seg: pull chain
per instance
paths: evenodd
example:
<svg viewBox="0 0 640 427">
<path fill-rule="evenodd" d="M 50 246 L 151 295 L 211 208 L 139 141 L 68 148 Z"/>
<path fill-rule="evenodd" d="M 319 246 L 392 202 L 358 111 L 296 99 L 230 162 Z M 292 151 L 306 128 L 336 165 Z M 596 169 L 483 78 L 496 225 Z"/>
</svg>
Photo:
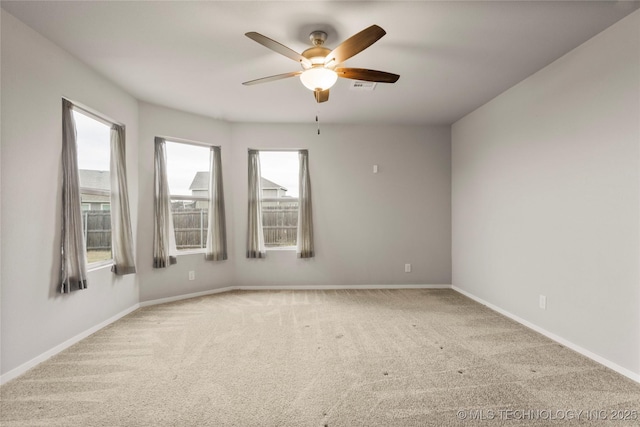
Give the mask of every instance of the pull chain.
<svg viewBox="0 0 640 427">
<path fill-rule="evenodd" d="M 318 112 L 316 116 L 317 130 L 317 134 L 320 135 L 320 125 L 319 118 L 319 114 Z"/>
</svg>

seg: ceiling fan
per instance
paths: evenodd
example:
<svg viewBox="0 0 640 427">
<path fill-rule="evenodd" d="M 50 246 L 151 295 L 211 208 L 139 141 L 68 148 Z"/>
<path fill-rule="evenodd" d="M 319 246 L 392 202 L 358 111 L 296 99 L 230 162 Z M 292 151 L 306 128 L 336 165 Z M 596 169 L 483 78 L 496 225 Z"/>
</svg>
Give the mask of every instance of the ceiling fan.
<svg viewBox="0 0 640 427">
<path fill-rule="evenodd" d="M 338 77 L 373 82 L 394 83 L 399 79 L 399 75 L 386 72 L 359 68 L 347 68 L 341 67 L 342 63 L 370 46 L 386 34 L 382 28 L 376 25 L 372 25 L 349 38 L 332 50 L 324 46 L 327 36 L 325 31 L 313 31 L 309 37 L 313 45 L 300 54 L 285 46 L 267 37 L 256 32 L 247 32 L 246 36 L 268 48 L 293 60 L 300 63 L 302 70 L 271 76 L 245 82 L 242 85 L 251 85 L 269 82 L 291 77 L 299 76 L 303 85 L 314 92 L 315 99 L 319 103 L 329 101 L 329 90 L 335 83 Z"/>
</svg>

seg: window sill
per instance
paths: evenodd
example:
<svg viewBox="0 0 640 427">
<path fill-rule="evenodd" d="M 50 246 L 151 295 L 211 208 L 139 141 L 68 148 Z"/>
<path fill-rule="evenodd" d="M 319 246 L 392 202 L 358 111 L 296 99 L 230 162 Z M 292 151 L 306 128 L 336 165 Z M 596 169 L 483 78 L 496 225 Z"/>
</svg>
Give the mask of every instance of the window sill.
<svg viewBox="0 0 640 427">
<path fill-rule="evenodd" d="M 97 262 L 90 264 L 87 265 L 87 272 L 91 272 L 101 270 L 101 269 L 110 268 L 114 264 L 112 259 L 104 261 L 98 262 Z"/>
<path fill-rule="evenodd" d="M 176 252 L 175 256 L 177 257 L 185 255 L 204 254 L 205 254 L 206 250 L 204 249 L 195 249 L 191 250 L 181 250 Z"/>
<path fill-rule="evenodd" d="M 283 246 L 281 247 L 270 247 L 266 248 L 266 251 L 294 251 L 298 248 L 295 246 Z"/>
</svg>

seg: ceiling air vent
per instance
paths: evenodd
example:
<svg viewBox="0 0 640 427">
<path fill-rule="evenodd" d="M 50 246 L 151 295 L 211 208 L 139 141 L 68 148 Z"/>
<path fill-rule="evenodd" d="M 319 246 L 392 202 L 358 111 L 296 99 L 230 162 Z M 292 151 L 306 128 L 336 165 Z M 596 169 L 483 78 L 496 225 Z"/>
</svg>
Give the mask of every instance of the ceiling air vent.
<svg viewBox="0 0 640 427">
<path fill-rule="evenodd" d="M 350 86 L 350 90 L 359 91 L 372 91 L 376 88 L 376 84 L 375 82 L 363 81 L 353 80 Z"/>
</svg>

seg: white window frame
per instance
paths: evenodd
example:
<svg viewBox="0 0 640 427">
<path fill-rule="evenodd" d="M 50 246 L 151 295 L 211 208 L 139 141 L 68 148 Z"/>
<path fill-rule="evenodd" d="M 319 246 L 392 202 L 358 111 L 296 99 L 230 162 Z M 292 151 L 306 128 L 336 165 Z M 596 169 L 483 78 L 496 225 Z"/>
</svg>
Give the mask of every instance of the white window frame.
<svg viewBox="0 0 640 427">
<path fill-rule="evenodd" d="M 200 248 L 180 249 L 177 248 L 177 241 L 175 233 L 175 229 L 173 226 L 174 238 L 176 241 L 176 256 L 206 253 L 206 246 L 204 242 L 206 238 L 206 232 L 203 227 L 205 225 L 201 222 L 201 244 L 204 245 Z M 207 202 L 210 200 L 211 188 L 208 191 L 208 196 L 178 195 L 169 194 L 170 203 L 180 201 L 188 201 L 196 203 L 200 201 Z M 211 145 L 205 143 L 170 137 L 162 137 L 165 139 L 165 143 L 174 143 L 194 146 L 205 149 L 210 149 Z M 169 186 L 169 191 L 171 191 L 170 184 Z M 209 169 L 209 174 L 212 172 Z M 172 223 L 175 227 L 175 222 Z"/>
<path fill-rule="evenodd" d="M 78 113 L 103 124 L 110 127 L 117 123 L 96 112 L 91 109 L 73 102 L 72 111 Z M 113 254 L 111 251 L 111 258 L 104 260 L 93 262 L 88 262 L 88 252 L 85 245 L 85 254 L 87 257 L 87 270 L 88 272 L 97 270 L 105 267 L 109 267 L 113 265 Z M 113 246 L 113 237 L 111 240 L 111 249 Z M 80 144 L 80 142 L 77 138 L 76 144 Z M 111 143 L 110 138 L 108 141 L 109 147 Z M 83 203 L 81 203 L 81 211 L 84 213 L 82 209 Z M 86 231 L 86 224 L 83 225 Z M 111 175 L 111 170 L 108 171 Z M 86 246 L 86 239 L 85 244 Z"/>
<path fill-rule="evenodd" d="M 262 213 L 263 222 L 262 227 L 263 235 L 265 238 L 265 251 L 295 251 L 297 247 L 297 225 L 294 227 L 289 225 L 289 228 L 296 228 L 296 241 L 292 245 L 284 246 L 268 246 L 265 231 L 266 227 L 272 227 L 264 225 L 264 206 L 265 202 L 280 202 L 284 201 L 297 202 L 298 206 L 296 213 L 299 209 L 299 197 L 262 197 L 263 192 L 262 190 L 261 199 Z M 259 153 L 265 152 L 286 153 L 298 153 L 299 149 L 257 149 Z M 275 226 L 275 228 L 283 228 L 284 227 L 279 227 Z"/>
</svg>

